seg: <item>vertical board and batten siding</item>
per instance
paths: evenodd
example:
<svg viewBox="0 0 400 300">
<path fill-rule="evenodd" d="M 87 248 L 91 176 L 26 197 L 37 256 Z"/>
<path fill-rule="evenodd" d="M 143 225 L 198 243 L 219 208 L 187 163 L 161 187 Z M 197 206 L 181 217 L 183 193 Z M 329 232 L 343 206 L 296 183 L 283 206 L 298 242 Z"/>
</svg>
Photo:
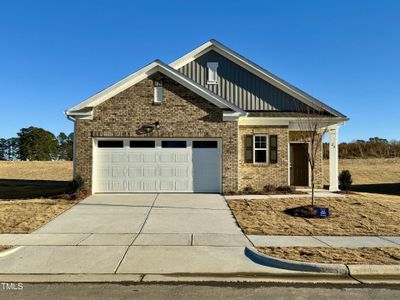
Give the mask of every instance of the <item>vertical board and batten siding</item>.
<svg viewBox="0 0 400 300">
<path fill-rule="evenodd" d="M 216 94 L 244 110 L 251 111 L 299 111 L 305 109 L 305 104 L 276 87 L 260 78 L 242 67 L 231 61 L 215 51 L 211 50 L 189 63 L 180 68 L 179 71 L 201 85 L 207 88 Z M 207 62 L 218 62 L 218 84 L 207 84 Z"/>
</svg>

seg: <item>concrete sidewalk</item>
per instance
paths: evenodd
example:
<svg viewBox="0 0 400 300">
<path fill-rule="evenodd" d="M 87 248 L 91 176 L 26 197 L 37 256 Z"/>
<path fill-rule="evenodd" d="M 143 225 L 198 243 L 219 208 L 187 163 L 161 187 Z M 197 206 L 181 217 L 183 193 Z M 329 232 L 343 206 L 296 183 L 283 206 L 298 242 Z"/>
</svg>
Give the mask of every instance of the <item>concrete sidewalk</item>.
<svg viewBox="0 0 400 300">
<path fill-rule="evenodd" d="M 254 195 L 224 195 L 225 199 L 230 200 L 250 200 L 255 199 L 253 200 L 262 199 L 267 199 L 300 198 L 307 198 L 311 197 L 311 193 L 310 189 L 298 189 L 298 191 L 304 192 L 307 194 L 288 194 L 266 195 L 262 195 L 258 194 Z M 346 197 L 346 195 L 337 193 L 331 192 L 327 190 L 320 189 L 316 189 L 318 190 L 315 190 L 315 197 L 336 197 L 334 198 L 341 197 Z"/>
<path fill-rule="evenodd" d="M 373 247 L 400 247 L 400 237 L 390 236 L 291 236 L 269 235 L 248 235 L 249 240 L 257 247 L 328 247 L 332 248 L 345 247 L 350 248 Z"/>
<path fill-rule="evenodd" d="M 48 274 L 63 273 L 142 274 L 147 273 L 160 274 L 183 273 L 229 273 L 266 272 L 281 273 L 286 271 L 267 268 L 254 263 L 244 255 L 244 248 L 252 245 L 237 225 L 231 212 L 222 196 L 214 194 L 129 194 L 125 195 L 94 195 L 81 202 L 32 234 L 0 235 L 0 244 L 16 246 L 15 248 L 0 253 L 0 274 Z"/>
</svg>

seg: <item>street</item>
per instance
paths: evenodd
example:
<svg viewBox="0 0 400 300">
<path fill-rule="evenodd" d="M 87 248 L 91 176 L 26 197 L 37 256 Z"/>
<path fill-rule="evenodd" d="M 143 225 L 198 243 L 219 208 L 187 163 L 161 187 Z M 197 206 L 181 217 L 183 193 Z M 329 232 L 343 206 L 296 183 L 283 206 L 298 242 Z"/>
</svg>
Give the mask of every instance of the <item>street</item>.
<svg viewBox="0 0 400 300">
<path fill-rule="evenodd" d="M 0 286 L 0 299 L 114 299 L 349 299 L 356 300 L 360 299 L 364 300 L 371 299 L 400 299 L 400 286 L 390 285 L 328 285 L 320 284 L 316 285 L 312 284 L 291 285 L 275 284 L 237 284 L 233 283 L 201 284 L 107 284 L 74 284 L 70 283 L 60 284 L 23 284 L 22 288 L 17 284 L 8 286 L 4 285 Z"/>
</svg>

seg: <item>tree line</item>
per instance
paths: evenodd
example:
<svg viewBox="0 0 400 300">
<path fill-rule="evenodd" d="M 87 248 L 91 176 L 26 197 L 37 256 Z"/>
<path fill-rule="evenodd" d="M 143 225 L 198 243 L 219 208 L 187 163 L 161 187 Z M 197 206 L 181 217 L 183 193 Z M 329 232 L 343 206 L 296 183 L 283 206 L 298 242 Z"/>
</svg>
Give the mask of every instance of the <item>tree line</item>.
<svg viewBox="0 0 400 300">
<path fill-rule="evenodd" d="M 347 143 L 339 143 L 339 158 L 350 158 L 348 159 L 357 158 L 387 158 L 400 157 L 400 140 L 393 140 L 389 141 L 378 137 L 374 137 L 367 140 L 358 140 Z M 323 154 L 325 159 L 329 158 L 329 144 L 324 142 L 323 149 Z"/>
<path fill-rule="evenodd" d="M 63 132 L 60 133 L 56 136 L 52 133 L 42 128 L 32 127 L 27 128 L 23 128 L 17 133 L 17 137 L 7 138 L 9 139 L 0 138 L 0 160 L 29 160 L 33 161 L 62 160 L 73 160 L 73 133 L 67 134 Z"/>
</svg>

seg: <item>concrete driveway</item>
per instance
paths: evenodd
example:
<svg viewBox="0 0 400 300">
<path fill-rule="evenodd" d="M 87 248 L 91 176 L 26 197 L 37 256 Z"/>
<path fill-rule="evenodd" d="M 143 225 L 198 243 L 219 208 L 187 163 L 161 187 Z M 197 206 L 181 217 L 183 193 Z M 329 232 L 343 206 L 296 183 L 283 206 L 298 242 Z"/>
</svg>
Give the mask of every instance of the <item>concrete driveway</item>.
<svg viewBox="0 0 400 300">
<path fill-rule="evenodd" d="M 125 195 L 94 195 L 86 199 L 30 235 L 13 235 L 0 237 L 0 245 L 7 237 L 10 244 L 21 246 L 0 254 L 0 273 L 135 273 L 139 274 L 150 273 L 157 274 L 180 273 L 215 273 L 272 272 L 268 268 L 255 264 L 244 255 L 244 247 L 250 244 L 237 225 L 223 197 L 215 194 L 127 194 Z M 273 269 L 278 273 L 282 271 Z"/>
</svg>

